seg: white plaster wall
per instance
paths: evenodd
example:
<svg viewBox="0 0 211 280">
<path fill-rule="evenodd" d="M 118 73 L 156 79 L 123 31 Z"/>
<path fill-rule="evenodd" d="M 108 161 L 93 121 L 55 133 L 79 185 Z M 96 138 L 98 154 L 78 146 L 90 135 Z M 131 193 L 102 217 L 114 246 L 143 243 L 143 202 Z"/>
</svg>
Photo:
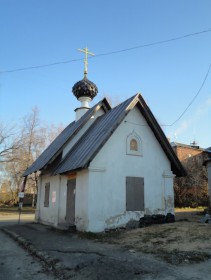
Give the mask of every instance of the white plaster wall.
<svg viewBox="0 0 211 280">
<path fill-rule="evenodd" d="M 98 232 L 103 231 L 105 227 L 105 222 L 106 214 L 112 206 L 111 201 L 115 203 L 115 199 L 110 191 L 109 185 L 108 176 L 106 176 L 106 171 L 103 169 L 99 170 L 101 169 L 90 168 L 89 171 L 89 213 L 88 211 L 89 217 L 89 224 L 87 230 L 87 231 Z M 108 204 L 108 200 L 110 201 L 110 205 Z"/>
<path fill-rule="evenodd" d="M 66 225 L 66 216 L 67 182 L 68 178 L 64 175 L 60 175 L 54 176 L 43 175 L 40 181 L 42 183 L 39 187 L 39 208 L 37 211 L 37 221 L 46 224 L 55 226 L 62 225 Z M 88 227 L 89 222 L 88 215 L 88 180 L 89 174 L 88 170 L 83 170 L 77 173 L 76 184 L 75 209 L 75 222 L 78 230 L 85 231 Z M 44 207 L 45 184 L 50 182 L 49 207 Z M 52 203 L 52 192 L 56 192 L 56 203 Z"/>
<path fill-rule="evenodd" d="M 89 183 L 88 185 L 89 175 L 88 170 L 83 170 L 77 173 L 76 183 L 76 187 L 75 206 L 75 223 L 78 230 L 82 231 L 86 231 L 89 226 L 88 209 L 89 203 L 88 205 L 89 189 Z"/>
<path fill-rule="evenodd" d="M 170 171 L 166 171 L 166 169 L 163 173 L 163 179 L 164 195 L 163 200 L 164 204 L 163 208 L 165 209 L 165 213 L 164 214 L 170 213 L 174 214 L 174 195 L 173 182 L 174 176 L 172 172 Z"/>
<path fill-rule="evenodd" d="M 173 177 L 170 168 L 170 164 L 165 154 L 138 109 L 134 108 L 128 115 L 104 146 L 91 163 L 89 169 L 81 171 L 77 173 L 76 186 L 75 217 L 77 230 L 98 232 L 102 231 L 106 228 L 111 228 L 124 225 L 131 219 L 137 220 L 145 214 L 161 213 L 166 214 L 166 201 L 169 196 L 173 197 Z M 39 208 L 39 217 L 41 222 L 54 225 L 66 223 L 66 205 L 67 177 L 64 175 L 51 176 L 43 175 L 41 179 L 41 186 Z M 126 211 L 126 176 L 139 177 L 144 177 L 145 207 L 145 212 L 135 211 L 137 212 Z M 126 155 L 126 137 L 134 131 L 141 137 L 143 152 L 143 156 Z M 49 207 L 44 207 L 44 202 L 45 184 L 50 181 L 50 190 Z M 52 192 L 56 191 L 56 203 L 52 204 Z M 168 207 L 168 211 L 173 210 Z"/>
<path fill-rule="evenodd" d="M 99 116 L 103 115 L 104 113 L 104 112 L 101 108 L 96 112 L 94 114 L 82 128 L 75 136 L 74 138 L 69 141 L 66 145 L 63 150 L 62 158 L 64 158 L 66 155 L 70 150 L 77 142 L 85 132 L 93 123 L 97 118 Z"/>
<path fill-rule="evenodd" d="M 59 191 L 60 177 L 59 175 L 55 176 L 41 175 L 42 176 L 41 183 L 40 191 L 39 212 L 39 220 L 44 223 L 46 224 L 50 224 L 56 226 L 58 222 L 58 209 L 59 205 L 58 203 Z M 46 182 L 47 183 L 50 182 L 50 188 L 49 203 L 49 207 L 44 207 L 45 186 Z M 52 203 L 52 193 L 55 192 L 56 192 L 56 202 L 54 203 Z"/>
<path fill-rule="evenodd" d="M 89 192 L 90 194 L 88 203 L 89 205 L 89 231 L 101 231 L 107 228 L 124 225 L 131 219 L 138 219 L 145 214 L 143 212 L 134 212 L 126 211 L 126 176 L 139 177 L 144 177 L 145 207 L 146 214 L 161 213 L 165 213 L 164 198 L 164 186 L 163 171 L 171 171 L 170 163 L 156 138 L 137 108 L 134 108 L 128 115 L 93 160 L 90 165 L 89 172 Z M 126 138 L 134 130 L 141 137 L 143 150 L 143 156 L 126 155 Z M 169 189 L 173 189 L 173 180 L 168 182 Z"/>
<path fill-rule="evenodd" d="M 58 215 L 59 219 L 58 220 L 58 224 L 65 224 L 66 222 L 66 199 L 67 191 L 67 177 L 64 175 L 60 175 L 60 191 L 59 204 Z"/>
</svg>

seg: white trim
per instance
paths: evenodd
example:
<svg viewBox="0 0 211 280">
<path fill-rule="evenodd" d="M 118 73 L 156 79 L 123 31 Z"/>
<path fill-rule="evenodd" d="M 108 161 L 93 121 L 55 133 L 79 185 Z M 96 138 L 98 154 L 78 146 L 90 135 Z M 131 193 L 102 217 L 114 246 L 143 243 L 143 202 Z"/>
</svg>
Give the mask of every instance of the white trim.
<svg viewBox="0 0 211 280">
<path fill-rule="evenodd" d="M 173 171 L 168 170 L 164 170 L 162 175 L 164 179 L 165 178 L 173 178 L 176 176 L 171 172 Z"/>
<path fill-rule="evenodd" d="M 107 169 L 103 166 L 89 166 L 88 168 L 90 172 L 105 172 L 106 170 Z"/>
</svg>

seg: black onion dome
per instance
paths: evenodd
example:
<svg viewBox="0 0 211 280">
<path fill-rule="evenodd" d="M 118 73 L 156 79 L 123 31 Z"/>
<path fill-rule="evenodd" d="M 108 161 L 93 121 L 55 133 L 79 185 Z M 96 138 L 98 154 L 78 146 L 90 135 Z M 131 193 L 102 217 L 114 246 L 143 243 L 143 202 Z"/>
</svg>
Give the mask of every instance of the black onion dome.
<svg viewBox="0 0 211 280">
<path fill-rule="evenodd" d="M 76 97 L 78 99 L 81 97 L 90 97 L 92 99 L 96 96 L 98 92 L 98 88 L 97 87 L 94 83 L 90 81 L 85 77 L 81 80 L 74 84 L 73 88 L 72 86 L 72 91 L 73 93 Z"/>
</svg>

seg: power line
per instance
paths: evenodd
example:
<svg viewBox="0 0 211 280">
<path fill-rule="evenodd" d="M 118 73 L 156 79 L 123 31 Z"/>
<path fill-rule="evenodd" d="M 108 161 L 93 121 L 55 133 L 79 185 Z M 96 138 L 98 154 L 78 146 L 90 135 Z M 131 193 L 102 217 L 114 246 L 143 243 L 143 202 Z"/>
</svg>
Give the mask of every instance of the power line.
<svg viewBox="0 0 211 280">
<path fill-rule="evenodd" d="M 200 87 L 196 94 L 195 94 L 189 103 L 183 111 L 175 121 L 170 124 L 164 125 L 166 124 L 160 124 L 161 127 L 168 127 L 172 126 L 180 120 L 190 107 L 194 101 L 200 93 L 205 84 L 206 81 L 208 77 L 209 73 L 211 69 L 211 62 L 210 64 L 204 78 Z M 124 121 L 138 126 L 149 126 L 145 124 L 140 125 L 142 124 L 140 124 L 127 121 Z"/>
<path fill-rule="evenodd" d="M 99 54 L 94 56 L 95 57 L 90 57 L 90 59 L 92 58 L 109 55 L 130 51 L 135 49 L 142 48 L 165 43 L 183 39 L 193 36 L 194 36 L 209 32 L 211 31 L 211 27 L 209 29 L 198 32 L 192 33 L 177 37 L 165 40 L 155 42 L 137 46 L 120 50 L 104 53 Z M 79 59 L 75 59 L 64 61 L 56 62 L 48 64 L 33 66 L 15 69 L 3 71 L 0 72 L 2 73 L 9 73 L 33 69 L 37 69 L 47 67 L 54 66 L 62 64 L 66 64 L 84 60 L 81 58 Z M 211 67 L 211 63 L 210 63 L 207 71 L 200 87 L 187 106 L 176 120 L 170 124 L 166 125 L 160 125 L 163 126 L 172 126 L 180 120 L 193 103 L 194 101 L 200 93 L 202 89 L 203 88 L 209 74 Z"/>
<path fill-rule="evenodd" d="M 200 93 L 202 89 L 203 88 L 209 74 L 211 67 L 211 63 L 210 63 L 207 71 L 201 85 L 199 89 L 193 97 L 190 102 L 184 110 L 180 115 L 174 122 L 169 125 L 163 125 L 166 126 L 172 126 L 181 119 L 186 112 L 189 108 Z"/>
<path fill-rule="evenodd" d="M 211 28 L 209 28 L 209 29 L 198 32 L 192 33 L 177 37 L 169 39 L 158 41 L 155 42 L 142 45 L 140 45 L 133 47 L 120 50 L 104 53 L 96 55 L 95 56 L 95 57 L 109 55 L 124 52 L 129 51 L 140 48 L 148 47 L 152 46 L 166 43 L 174 41 L 183 39 L 194 36 L 209 32 L 211 32 Z M 92 58 L 94 58 L 93 56 Z"/>
<path fill-rule="evenodd" d="M 162 44 L 179 40 L 187 38 L 194 36 L 200 35 L 206 33 L 211 32 L 211 28 L 207 29 L 202 31 L 191 33 L 181 36 L 168 39 L 154 42 L 141 45 L 139 45 L 132 47 L 119 50 L 97 54 L 93 57 L 90 57 L 90 59 L 103 56 L 111 55 L 124 52 L 131 51 L 136 49 L 148 47 Z M 80 61 L 84 60 L 80 58 L 81 59 L 75 59 L 64 61 L 56 62 L 34 66 L 25 67 L 2 71 L 0 73 L 12 73 L 16 72 L 29 70 L 33 69 L 37 69 L 55 66 L 57 65 L 66 64 L 79 61 Z"/>
<path fill-rule="evenodd" d="M 75 59 L 64 61 L 57 62 L 46 64 L 39 65 L 35 66 L 31 66 L 22 68 L 11 69 L 11 70 L 0 71 L 0 73 L 11 73 L 16 72 L 29 70 L 34 69 L 44 68 L 58 65 L 63 64 L 67 64 L 72 62 L 81 61 L 84 59 L 82 58 L 80 59 Z"/>
</svg>

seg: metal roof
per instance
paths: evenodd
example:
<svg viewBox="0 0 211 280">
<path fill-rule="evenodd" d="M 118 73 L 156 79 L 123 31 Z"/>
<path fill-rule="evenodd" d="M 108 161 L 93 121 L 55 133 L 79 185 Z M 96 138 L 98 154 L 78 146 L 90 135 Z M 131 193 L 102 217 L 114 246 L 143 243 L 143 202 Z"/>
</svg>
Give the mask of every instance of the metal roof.
<svg viewBox="0 0 211 280">
<path fill-rule="evenodd" d="M 170 144 L 162 130 L 141 95 L 137 94 L 105 114 L 99 117 L 81 138 L 77 143 L 55 169 L 53 174 L 59 174 L 64 173 L 70 171 L 81 170 L 79 169 L 87 168 L 90 162 L 98 152 L 128 113 L 132 109 L 137 105 L 141 112 L 144 116 L 149 125 L 160 144 L 170 161 L 172 170 L 177 176 L 181 176 L 186 175 L 186 172 L 173 150 Z"/>
<path fill-rule="evenodd" d="M 25 171 L 24 176 L 41 169 L 47 164 L 52 162 L 62 149 L 65 143 L 74 136 L 77 132 L 93 114 L 99 104 L 106 107 L 105 109 L 106 113 L 98 117 L 66 155 L 63 159 L 61 159 L 52 172 L 54 175 L 82 169 L 88 167 L 90 162 L 109 138 L 131 109 L 137 106 L 142 114 L 145 118 L 148 124 L 167 156 L 171 164 L 172 171 L 178 176 L 182 176 L 186 175 L 186 172 L 173 150 L 163 131 L 149 108 L 140 94 L 133 96 L 111 110 L 106 99 L 96 105 L 92 108 L 76 122 L 71 123 L 54 141 L 41 155 L 30 168 Z"/>
<path fill-rule="evenodd" d="M 130 103 L 134 100 L 134 96 L 133 96 L 113 109 L 109 111 L 105 114 L 97 118 L 97 119 L 93 124 L 87 131 L 70 151 L 58 166 L 55 170 L 53 174 L 63 173 L 88 167 L 88 164 L 93 158 L 99 150 L 101 148 L 111 135 L 127 113 L 127 108 Z"/>
<path fill-rule="evenodd" d="M 23 176 L 27 176 L 32 173 L 42 169 L 45 165 L 52 161 L 61 151 L 63 146 L 76 134 L 91 117 L 96 110 L 97 110 L 101 107 L 103 107 L 105 111 L 110 109 L 111 108 L 109 104 L 105 98 L 104 99 L 91 108 L 76 122 L 75 121 L 69 124 L 55 139 L 44 151 L 30 167 L 24 172 Z"/>
</svg>

